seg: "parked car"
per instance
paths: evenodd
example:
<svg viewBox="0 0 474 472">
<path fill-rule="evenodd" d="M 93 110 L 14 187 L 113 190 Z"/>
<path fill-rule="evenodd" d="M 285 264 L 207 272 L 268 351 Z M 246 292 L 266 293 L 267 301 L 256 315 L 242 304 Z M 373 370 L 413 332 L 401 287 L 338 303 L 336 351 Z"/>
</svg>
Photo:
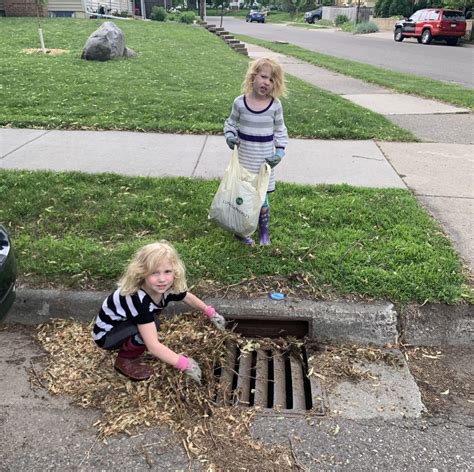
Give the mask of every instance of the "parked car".
<svg viewBox="0 0 474 472">
<path fill-rule="evenodd" d="M 409 17 L 397 22 L 394 27 L 394 40 L 398 42 L 402 41 L 407 37 L 415 37 L 419 43 L 426 44 L 430 44 L 432 40 L 446 41 L 448 45 L 456 46 L 460 37 L 464 36 L 466 29 L 466 19 L 462 11 L 439 8 L 431 8 L 419 10 Z"/>
<path fill-rule="evenodd" d="M 0 225 L 0 320 L 7 314 L 15 299 L 16 294 L 15 290 L 16 274 L 16 262 L 12 248 L 10 238 L 6 228 L 2 225 Z"/>
<path fill-rule="evenodd" d="M 308 23 L 313 24 L 322 19 L 322 7 L 320 7 L 315 10 L 305 12 L 304 17 L 304 21 Z"/>
<path fill-rule="evenodd" d="M 265 23 L 266 17 L 264 12 L 256 11 L 251 11 L 247 14 L 246 18 L 246 22 L 254 22 Z"/>
</svg>

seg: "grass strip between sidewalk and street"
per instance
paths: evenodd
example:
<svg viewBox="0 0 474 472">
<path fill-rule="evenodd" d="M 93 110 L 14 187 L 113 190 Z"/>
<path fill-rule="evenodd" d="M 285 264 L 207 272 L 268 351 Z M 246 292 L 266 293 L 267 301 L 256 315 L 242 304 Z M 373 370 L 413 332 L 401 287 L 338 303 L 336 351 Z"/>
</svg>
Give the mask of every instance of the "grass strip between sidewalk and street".
<svg viewBox="0 0 474 472">
<path fill-rule="evenodd" d="M 123 30 L 127 47 L 134 49 L 139 54 L 136 58 L 103 62 L 82 60 L 80 56 L 86 40 L 101 24 L 102 20 L 48 19 L 41 20 L 46 47 L 59 50 L 62 54 L 27 53 L 28 49 L 38 47 L 37 23 L 34 19 L 20 18 L 0 18 L 0 59 L 2 99 L 0 103 L 0 125 L 20 128 L 133 130 L 178 133 L 197 133 L 222 134 L 223 123 L 230 113 L 234 98 L 239 95 L 249 59 L 234 51 L 219 38 L 201 27 L 174 23 L 123 21 L 116 24 Z M 358 106 L 334 94 L 326 92 L 291 76 L 288 81 L 289 97 L 283 100 L 286 123 L 290 136 L 323 139 L 374 139 L 386 141 L 418 141 L 415 137 L 380 115 Z"/>
<path fill-rule="evenodd" d="M 216 180 L 177 178 L 126 177 L 113 174 L 95 174 L 0 170 L 0 193 L 2 197 L 0 220 L 9 227 L 16 251 L 22 284 L 31 287 L 48 287 L 103 290 L 112 288 L 135 250 L 147 243 L 164 238 L 175 244 L 188 267 L 189 283 L 212 296 L 212 288 L 237 285 L 243 290 L 247 283 L 266 280 L 262 293 L 248 293 L 260 296 L 265 290 L 277 288 L 299 296 L 328 299 L 339 297 L 371 299 L 386 299 L 402 303 L 432 301 L 454 303 L 469 299 L 471 294 L 462 264 L 440 227 L 419 204 L 409 191 L 398 189 L 363 189 L 342 185 L 303 186 L 281 182 L 270 200 L 272 246 L 247 247 L 238 242 L 228 233 L 207 220 L 207 213 L 218 184 Z"/>
<path fill-rule="evenodd" d="M 402 93 L 414 95 L 430 99 L 437 100 L 474 110 L 474 90 L 466 88 L 461 86 L 414 75 L 385 69 L 375 66 L 314 52 L 292 44 L 280 44 L 244 35 L 236 35 L 237 38 L 243 42 L 260 46 L 279 53 L 297 58 L 311 64 L 345 75 L 384 87 Z"/>
</svg>

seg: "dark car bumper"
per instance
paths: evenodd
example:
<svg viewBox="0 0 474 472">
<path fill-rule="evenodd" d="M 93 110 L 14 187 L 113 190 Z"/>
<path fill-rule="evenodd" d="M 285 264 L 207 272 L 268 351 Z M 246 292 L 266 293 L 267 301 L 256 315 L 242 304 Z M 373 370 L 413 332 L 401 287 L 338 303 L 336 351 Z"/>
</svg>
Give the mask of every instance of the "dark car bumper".
<svg viewBox="0 0 474 472">
<path fill-rule="evenodd" d="M 9 238 L 5 230 L 0 225 L 0 320 L 7 314 L 15 300 L 16 294 L 15 286 L 17 270 L 15 258 L 11 247 Z"/>
</svg>

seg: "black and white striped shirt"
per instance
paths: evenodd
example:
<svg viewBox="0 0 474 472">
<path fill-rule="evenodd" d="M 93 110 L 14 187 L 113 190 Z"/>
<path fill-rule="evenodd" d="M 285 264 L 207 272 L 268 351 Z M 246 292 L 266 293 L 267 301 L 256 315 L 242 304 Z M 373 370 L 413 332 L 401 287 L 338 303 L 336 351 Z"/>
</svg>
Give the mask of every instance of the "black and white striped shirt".
<svg viewBox="0 0 474 472">
<path fill-rule="evenodd" d="M 124 322 L 129 321 L 136 325 L 149 323 L 155 321 L 155 315 L 159 315 L 164 308 L 172 301 L 182 301 L 185 297 L 187 292 L 175 294 L 166 292 L 157 305 L 148 294 L 142 288 L 132 295 L 122 296 L 119 288 L 105 299 L 96 320 L 93 330 L 93 340 L 101 347 L 105 340 L 105 336 L 115 327 Z"/>
</svg>

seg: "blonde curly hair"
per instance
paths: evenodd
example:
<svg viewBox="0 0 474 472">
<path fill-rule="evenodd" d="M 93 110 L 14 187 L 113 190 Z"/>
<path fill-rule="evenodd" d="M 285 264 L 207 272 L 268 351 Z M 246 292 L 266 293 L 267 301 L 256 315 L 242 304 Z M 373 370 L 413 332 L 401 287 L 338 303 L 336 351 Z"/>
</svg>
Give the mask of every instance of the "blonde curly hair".
<svg viewBox="0 0 474 472">
<path fill-rule="evenodd" d="M 257 74 L 260 72 L 263 67 L 268 66 L 271 71 L 271 77 L 273 80 L 273 89 L 270 95 L 275 98 L 282 96 L 287 97 L 287 91 L 283 69 L 278 62 L 270 58 L 259 58 L 250 63 L 244 80 L 242 84 L 242 93 L 247 94 L 251 93 L 253 89 L 253 83 Z"/>
<path fill-rule="evenodd" d="M 137 292 L 143 284 L 146 277 L 154 272 L 158 266 L 165 260 L 171 264 L 174 274 L 174 280 L 171 289 L 171 293 L 181 293 L 187 290 L 187 285 L 185 271 L 185 266 L 175 248 L 168 241 L 162 240 L 161 241 L 149 244 L 144 246 L 136 252 L 118 283 L 121 295 L 130 295 Z"/>
</svg>

